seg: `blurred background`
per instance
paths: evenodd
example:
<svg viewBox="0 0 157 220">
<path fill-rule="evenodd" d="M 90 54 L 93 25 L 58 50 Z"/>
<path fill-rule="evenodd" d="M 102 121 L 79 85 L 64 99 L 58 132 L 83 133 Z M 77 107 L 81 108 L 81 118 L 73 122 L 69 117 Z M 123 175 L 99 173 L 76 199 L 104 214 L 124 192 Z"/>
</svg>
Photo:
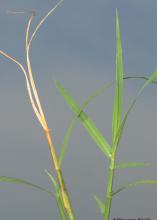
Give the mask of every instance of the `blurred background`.
<svg viewBox="0 0 157 220">
<path fill-rule="evenodd" d="M 46 21 L 34 39 L 31 50 L 31 60 L 34 76 L 46 117 L 53 136 L 54 144 L 59 155 L 63 138 L 73 114 L 55 87 L 54 80 L 60 80 L 80 104 L 97 88 L 115 79 L 115 12 L 117 7 L 119 11 L 124 61 L 124 74 L 147 76 L 157 68 L 157 29 L 156 25 L 157 15 L 157 2 L 153 0 L 112 1 L 100 0 L 81 0 L 77 1 L 65 0 Z M 52 171 L 52 165 L 48 147 L 42 129 L 35 116 L 28 98 L 24 76 L 16 65 L 0 55 L 0 175 L 23 178 L 29 181 L 52 189 L 51 183 L 44 170 Z M 79 122 L 78 122 L 74 130 L 63 165 L 63 172 L 69 191 L 76 215 L 77 220 L 100 220 L 101 216 L 92 194 L 96 194 L 104 200 L 107 183 L 108 161 L 100 151 Z M 150 85 L 143 93 L 129 117 L 117 155 L 117 161 L 124 162 L 128 161 L 143 162 L 156 162 L 157 146 L 156 134 L 157 128 L 157 119 L 156 115 L 157 109 L 157 85 Z M 25 63 L 25 30 L 29 18 L 27 14 L 19 15 L 6 14 L 7 10 L 23 11 L 37 11 L 32 27 L 32 31 L 40 20 L 57 2 L 56 0 L 29 0 L 25 1 L 15 0 L 0 0 L 0 48 Z M 45 193 L 25 186 L 6 183 L 0 183 L 0 211 L 2 220 L 22 220 L 59 219 L 57 207 L 54 200 Z M 156 196 L 157 186 L 145 185 L 123 191 L 113 198 L 111 210 L 111 217 L 128 218 L 148 217 L 155 220 L 157 214 L 156 205 L 157 201 Z M 113 87 L 92 101 L 86 111 L 111 144 L 111 138 L 112 111 L 114 94 Z M 115 176 L 114 189 L 136 179 L 157 179 L 157 166 L 142 168 L 130 168 L 126 170 L 118 170 Z M 144 82 L 143 80 L 126 80 L 123 100 L 124 104 L 123 113 L 127 110 L 130 102 Z"/>
</svg>

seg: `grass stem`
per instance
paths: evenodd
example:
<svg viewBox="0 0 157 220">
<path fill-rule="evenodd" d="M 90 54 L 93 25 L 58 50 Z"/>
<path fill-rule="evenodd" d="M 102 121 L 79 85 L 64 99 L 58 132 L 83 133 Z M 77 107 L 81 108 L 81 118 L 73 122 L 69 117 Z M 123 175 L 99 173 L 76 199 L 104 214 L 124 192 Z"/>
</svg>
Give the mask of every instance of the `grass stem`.
<svg viewBox="0 0 157 220">
<path fill-rule="evenodd" d="M 74 214 L 72 209 L 72 205 L 68 194 L 66 186 L 64 180 L 61 168 L 60 169 L 60 165 L 57 157 L 56 154 L 55 148 L 53 144 L 52 139 L 49 128 L 47 131 L 45 131 L 46 136 L 50 152 L 52 160 L 54 164 L 54 166 L 56 173 L 57 177 L 60 187 L 62 197 L 63 201 L 64 207 L 68 215 L 70 220 L 75 220 Z"/>
<path fill-rule="evenodd" d="M 75 220 L 74 213 L 72 209 L 72 206 L 67 190 L 63 177 L 61 169 L 54 145 L 52 139 L 49 127 L 48 126 L 40 101 L 36 87 L 33 76 L 33 73 L 30 60 L 30 56 L 29 55 L 31 43 L 38 30 L 50 14 L 60 5 L 63 0 L 60 0 L 56 5 L 56 6 L 51 9 L 42 19 L 36 27 L 35 31 L 33 33 L 29 39 L 29 37 L 30 27 L 32 22 L 35 15 L 33 11 L 29 19 L 26 30 L 26 57 L 27 71 L 24 67 L 19 61 L 8 54 L 0 50 L 0 54 L 11 60 L 19 66 L 23 72 L 26 80 L 26 83 L 29 97 L 31 104 L 36 116 L 40 123 L 44 131 L 48 144 L 51 156 L 52 162 L 53 162 L 56 175 L 60 189 L 61 197 L 65 211 L 67 214 L 70 220 Z"/>
<path fill-rule="evenodd" d="M 110 161 L 110 164 L 108 178 L 108 183 L 106 196 L 105 211 L 103 220 L 109 220 L 110 214 L 111 205 L 112 199 L 112 193 L 113 189 L 112 191 L 113 186 L 114 172 L 115 161 L 115 157 L 112 157 Z"/>
</svg>

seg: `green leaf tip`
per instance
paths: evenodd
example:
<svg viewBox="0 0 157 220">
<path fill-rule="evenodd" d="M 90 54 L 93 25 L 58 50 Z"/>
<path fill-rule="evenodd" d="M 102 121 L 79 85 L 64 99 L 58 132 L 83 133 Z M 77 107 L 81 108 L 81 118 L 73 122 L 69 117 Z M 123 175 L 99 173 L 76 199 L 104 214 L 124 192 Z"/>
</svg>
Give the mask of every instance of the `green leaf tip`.
<svg viewBox="0 0 157 220">
<path fill-rule="evenodd" d="M 99 207 L 101 214 L 104 214 L 105 210 L 105 203 L 96 195 L 94 195 L 94 198 L 98 207 Z"/>
<path fill-rule="evenodd" d="M 116 9 L 116 21 L 120 20 L 119 19 L 119 12 L 117 7 Z"/>
<path fill-rule="evenodd" d="M 50 174 L 46 169 L 45 172 L 49 177 L 51 181 L 52 182 L 55 189 L 58 189 L 59 187 L 56 180 L 55 179 L 52 174 Z"/>
<path fill-rule="evenodd" d="M 5 176 L 0 176 L 0 182 L 5 182 L 10 183 L 21 184 L 33 187 L 34 188 L 35 188 L 48 193 L 48 194 L 52 194 L 52 192 L 40 186 L 30 182 L 23 179 L 16 178 Z"/>
<path fill-rule="evenodd" d="M 58 208 L 60 216 L 62 220 L 66 220 L 67 219 L 66 214 L 63 203 L 61 194 L 60 189 L 60 188 L 57 182 L 51 173 L 46 170 L 45 171 L 45 172 L 49 177 L 53 185 L 55 192 L 55 198 Z"/>
<path fill-rule="evenodd" d="M 137 78 L 142 78 L 146 80 L 146 81 L 143 85 L 139 91 L 136 96 L 131 103 L 128 109 L 125 113 L 123 119 L 117 132 L 114 140 L 114 145 L 116 146 L 118 145 L 122 135 L 127 119 L 129 114 L 133 108 L 137 101 L 139 97 L 143 91 L 150 83 L 154 83 L 156 84 L 155 78 L 156 80 L 157 76 L 157 71 L 153 71 L 155 72 L 151 73 L 149 77 L 139 77 Z M 135 77 L 130 77 L 133 78 Z"/>
<path fill-rule="evenodd" d="M 123 186 L 116 190 L 117 191 L 112 192 L 112 196 L 113 196 L 124 190 L 128 188 L 130 188 L 140 185 L 157 185 L 157 180 L 136 180 L 134 181 L 129 183 Z"/>
<path fill-rule="evenodd" d="M 116 84 L 115 88 L 114 105 L 113 109 L 112 126 L 112 141 L 114 144 L 116 136 L 121 122 L 122 104 L 123 83 L 123 61 L 122 54 L 121 37 L 120 29 L 118 12 L 116 9 Z"/>
<path fill-rule="evenodd" d="M 115 169 L 123 169 L 127 168 L 140 167 L 147 167 L 153 165 L 152 163 L 144 162 L 127 162 L 125 163 L 116 163 L 115 165 Z"/>
</svg>

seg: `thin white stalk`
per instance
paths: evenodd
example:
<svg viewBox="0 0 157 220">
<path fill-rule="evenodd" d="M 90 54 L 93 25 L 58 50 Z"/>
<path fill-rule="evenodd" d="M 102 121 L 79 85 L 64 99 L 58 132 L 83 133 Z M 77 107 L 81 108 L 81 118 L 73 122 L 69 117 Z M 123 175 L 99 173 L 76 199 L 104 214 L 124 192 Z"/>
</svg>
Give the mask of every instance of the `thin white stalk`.
<svg viewBox="0 0 157 220">
<path fill-rule="evenodd" d="M 60 0 L 47 14 L 43 17 L 36 27 L 33 33 L 30 38 L 28 45 L 28 49 L 29 48 L 33 39 L 42 25 L 45 21 L 56 9 L 64 0 Z"/>
<path fill-rule="evenodd" d="M 32 21 L 35 15 L 33 12 L 28 22 L 27 28 L 26 31 L 26 57 L 27 65 L 29 76 L 29 78 L 31 86 L 34 96 L 35 100 L 37 104 L 37 106 L 39 110 L 44 126 L 44 128 L 45 126 L 47 130 L 48 128 L 45 117 L 43 111 L 42 106 L 41 106 L 37 91 L 33 76 L 32 70 L 30 62 L 29 53 L 28 40 L 29 36 L 29 32 Z"/>
</svg>

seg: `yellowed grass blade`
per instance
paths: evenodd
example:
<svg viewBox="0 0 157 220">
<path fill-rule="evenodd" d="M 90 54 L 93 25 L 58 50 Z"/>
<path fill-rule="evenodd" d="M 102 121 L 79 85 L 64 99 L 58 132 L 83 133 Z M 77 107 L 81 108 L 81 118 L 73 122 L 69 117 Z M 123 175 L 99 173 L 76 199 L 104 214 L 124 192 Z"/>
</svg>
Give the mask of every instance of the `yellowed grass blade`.
<svg viewBox="0 0 157 220">
<path fill-rule="evenodd" d="M 40 124 L 43 125 L 40 115 L 37 108 L 36 107 L 35 103 L 34 102 L 32 94 L 30 85 L 27 75 L 27 73 L 24 67 L 18 60 L 14 58 L 10 55 L 1 50 L 0 49 L 0 54 L 4 56 L 12 61 L 18 65 L 22 71 L 25 77 L 27 89 L 29 96 L 31 104 L 36 115 L 38 120 L 39 120 Z"/>
<path fill-rule="evenodd" d="M 42 25 L 45 21 L 56 9 L 64 0 L 60 0 L 47 14 L 43 17 L 36 27 L 33 33 L 30 38 L 29 42 L 28 47 L 30 47 L 32 41 L 35 36 Z"/>
<path fill-rule="evenodd" d="M 29 49 L 28 42 L 30 27 L 32 22 L 35 15 L 33 12 L 32 15 L 31 15 L 29 20 L 28 23 L 26 30 L 26 59 L 27 65 L 29 76 L 29 78 L 31 86 L 33 93 L 38 109 L 39 110 L 44 129 L 47 128 L 47 125 L 45 117 L 40 102 L 37 91 L 33 76 L 32 70 L 30 62 L 29 53 Z"/>
</svg>

